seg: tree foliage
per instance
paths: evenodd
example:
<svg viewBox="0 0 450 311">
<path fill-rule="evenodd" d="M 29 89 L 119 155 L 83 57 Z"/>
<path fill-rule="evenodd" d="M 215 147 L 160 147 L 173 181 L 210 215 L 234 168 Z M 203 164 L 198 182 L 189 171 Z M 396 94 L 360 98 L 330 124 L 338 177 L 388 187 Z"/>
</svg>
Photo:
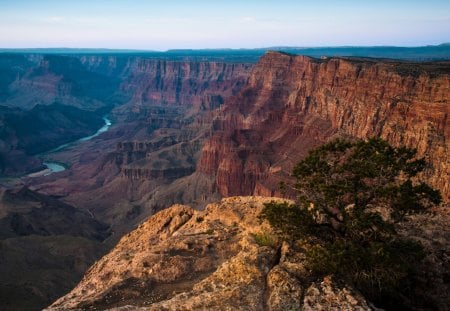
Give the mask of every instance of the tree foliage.
<svg viewBox="0 0 450 311">
<path fill-rule="evenodd" d="M 297 164 L 292 172 L 296 182 L 292 185 L 298 196 L 296 204 L 267 203 L 262 214 L 280 234 L 293 239 L 302 239 L 311 245 L 307 252 L 307 264 L 311 271 L 319 275 L 332 274 L 350 281 L 368 297 L 376 301 L 388 295 L 403 293 L 408 289 L 415 268 L 425 254 L 419 243 L 400 237 L 397 233 L 397 224 L 405 219 L 408 215 L 424 212 L 433 205 L 441 202 L 440 193 L 417 179 L 418 174 L 424 170 L 426 164 L 424 160 L 416 158 L 416 150 L 404 147 L 394 148 L 382 139 L 370 139 L 366 141 L 335 140 L 309 152 L 308 156 Z"/>
</svg>

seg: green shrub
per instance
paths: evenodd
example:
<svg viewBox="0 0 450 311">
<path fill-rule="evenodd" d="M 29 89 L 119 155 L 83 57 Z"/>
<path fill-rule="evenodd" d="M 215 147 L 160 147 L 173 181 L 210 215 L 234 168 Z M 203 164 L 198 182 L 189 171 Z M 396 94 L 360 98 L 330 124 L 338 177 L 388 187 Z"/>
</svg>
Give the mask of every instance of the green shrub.
<svg viewBox="0 0 450 311">
<path fill-rule="evenodd" d="M 277 245 L 278 243 L 278 241 L 276 237 L 272 234 L 265 232 L 260 232 L 262 233 L 257 233 L 253 235 L 255 242 L 260 246 L 268 246 L 273 247 Z"/>
<path fill-rule="evenodd" d="M 353 284 L 371 300 L 385 306 L 398 308 L 402 306 L 401 297 L 408 295 L 413 285 L 413 278 L 418 265 L 424 257 L 424 251 L 419 243 L 400 237 L 397 232 L 398 223 L 405 220 L 408 215 L 424 212 L 430 207 L 441 202 L 440 193 L 418 179 L 418 175 L 425 167 L 424 159 L 416 159 L 416 151 L 408 148 L 394 148 L 381 139 L 368 139 L 370 140 L 352 142 L 344 140 L 336 140 L 311 151 L 306 158 L 296 165 L 293 172 L 296 182 L 292 185 L 283 184 L 284 188 L 292 187 L 298 195 L 297 204 L 279 203 L 272 202 L 266 205 L 261 215 L 285 238 L 297 240 L 301 239 L 311 245 L 306 254 L 307 266 L 315 276 L 334 275 Z M 381 217 L 380 208 L 390 212 L 388 217 Z"/>
</svg>

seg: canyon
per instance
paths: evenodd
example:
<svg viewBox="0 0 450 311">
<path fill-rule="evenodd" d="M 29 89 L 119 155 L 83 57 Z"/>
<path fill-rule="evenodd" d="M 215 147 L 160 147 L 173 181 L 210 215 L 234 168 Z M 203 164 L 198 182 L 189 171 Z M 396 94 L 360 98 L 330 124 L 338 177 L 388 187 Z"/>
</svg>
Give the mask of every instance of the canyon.
<svg viewBox="0 0 450 311">
<path fill-rule="evenodd" d="M 237 296 L 225 293 L 227 289 L 252 284 L 251 290 L 243 290 L 239 299 L 246 299 L 257 309 L 262 297 L 272 297 L 264 304 L 288 303 L 287 295 L 274 281 L 286 277 L 289 281 L 286 286 L 298 294 L 291 303 L 299 303 L 314 310 L 314 293 L 326 292 L 345 303 L 367 309 L 369 304 L 350 287 L 343 292 L 329 279 L 315 284 L 299 285 L 300 270 L 285 270 L 294 265 L 301 268 L 301 251 L 289 251 L 285 244 L 282 255 L 288 262 L 276 264 L 279 258 L 277 249 L 260 247 L 254 240 L 255 231 L 271 229 L 255 223 L 254 215 L 269 198 L 237 198 L 215 203 L 223 197 L 247 195 L 290 197 L 279 190 L 278 183 L 289 181 L 292 168 L 310 149 L 336 137 L 357 138 L 382 137 L 394 145 L 414 147 L 429 163 L 424 176 L 429 183 L 440 190 L 445 202 L 449 201 L 450 143 L 450 63 L 446 61 L 419 62 L 366 58 L 330 57 L 314 58 L 278 52 L 266 52 L 256 64 L 254 54 L 225 53 L 192 55 L 185 51 L 162 55 L 73 54 L 69 55 L 14 54 L 0 55 L 0 66 L 6 74 L 0 77 L 0 94 L 2 109 L 20 116 L 38 115 L 38 129 L 19 130 L 16 123 L 3 116 L 7 135 L 0 137 L 4 162 L 0 221 L 9 222 L 15 218 L 15 227 L 35 229 L 17 233 L 21 237 L 5 235 L 0 242 L 1 247 L 32 249 L 19 239 L 56 239 L 50 246 L 61 253 L 66 243 L 60 237 L 64 232 L 41 220 L 50 212 L 42 206 L 55 205 L 79 215 L 80 223 L 86 222 L 85 216 L 90 214 L 92 229 L 101 235 L 94 237 L 84 232 L 66 232 L 83 249 L 75 267 L 65 271 L 73 276 L 63 288 L 54 279 L 43 284 L 37 279 L 32 280 L 43 308 L 75 286 L 88 266 L 112 248 L 111 253 L 96 263 L 72 293 L 59 300 L 52 308 L 63 310 L 74 308 L 140 308 L 152 303 L 154 309 L 175 309 L 178 305 L 200 303 L 195 297 L 205 297 L 213 309 L 228 296 L 231 308 Z M 45 159 L 66 165 L 66 170 L 46 176 L 30 178 L 22 175 L 42 169 L 43 160 L 37 154 L 95 133 L 103 124 L 102 118 L 106 113 L 113 123 L 108 130 L 89 140 L 47 154 Z M 250 276 L 226 283 L 224 275 L 234 267 L 251 272 Z M 10 193 L 20 193 L 22 210 L 17 210 L 9 203 Z M 1 289 L 0 299 L 11 304 L 19 298 Z M 164 275 L 165 261 L 173 263 L 173 275 Z M 145 298 L 138 305 L 128 306 L 141 293 Z M 154 252 L 147 249 L 146 237 L 154 240 Z M 49 258 L 48 266 L 61 265 L 57 258 Z M 195 269 L 193 275 L 185 276 L 186 266 Z M 187 204 L 193 208 L 178 206 L 166 210 L 171 204 Z M 274 279 L 266 284 L 267 268 Z M 350 293 L 353 298 L 345 302 L 344 293 Z M 13 281 L 1 278 L 0 283 L 7 284 Z M 298 259 L 286 259 L 288 252 Z M 447 215 L 443 208 L 437 214 Z M 84 255 L 91 246 L 90 256 Z M 9 258 L 4 265 L 12 266 Z M 36 310 L 23 307 L 16 310 Z M 442 245 L 440 251 L 448 253 Z"/>
<path fill-rule="evenodd" d="M 79 55 L 75 57 L 56 55 L 0 55 L 4 66 L 13 72 L 2 86 L 2 102 L 5 112 L 2 124 L 5 168 L 1 182 L 5 192 L 21 193 L 26 190 L 34 195 L 23 196 L 19 204 L 10 204 L 5 195 L 0 201 L 1 220 L 5 222 L 5 232 L 12 226 L 6 224 L 12 222 L 19 228 L 40 228 L 36 231 L 21 231 L 15 235 L 7 234 L 0 239 L 0 246 L 5 252 L 1 262 L 6 272 L 1 275 L 0 303 L 10 310 L 40 310 L 77 283 L 85 269 L 108 250 L 122 236 L 155 211 L 164 207 L 164 199 L 173 202 L 180 199 L 172 196 L 173 189 L 158 192 L 159 187 L 166 188 L 175 180 L 192 173 L 210 122 L 209 113 L 224 102 L 225 98 L 235 94 L 245 82 L 252 64 L 220 62 L 153 60 L 127 56 L 122 57 Z M 70 213 L 71 208 L 76 213 L 85 214 L 106 226 L 92 229 L 100 234 L 105 228 L 108 232 L 97 239 L 71 234 L 70 228 L 88 221 L 80 219 L 80 224 Z M 58 215 L 68 208 L 67 214 L 74 219 L 65 232 L 53 230 L 54 220 L 44 221 L 52 212 Z M 64 164 L 67 169 L 50 175 L 36 174 L 28 178 L 25 174 L 42 170 L 44 161 Z M 91 139 L 72 143 L 88 135 L 94 135 L 103 123 L 102 116 L 107 113 L 113 121 L 112 128 Z M 22 264 L 13 264 L 17 256 L 27 258 L 34 253 L 44 258 L 27 267 Z M 203 181 L 198 181 L 198 194 L 190 192 L 180 185 L 178 190 L 206 201 Z M 164 197 L 159 207 L 141 205 L 140 200 L 144 202 L 155 193 Z M 76 248 L 80 252 L 68 263 L 68 257 L 53 255 L 65 253 L 70 256 Z M 63 286 L 60 281 L 61 275 L 68 275 Z M 62 207 L 55 210 L 47 208 L 48 204 Z M 36 203 L 35 195 L 42 197 L 43 203 Z M 150 203 L 158 202 L 159 198 L 153 198 Z"/>
</svg>

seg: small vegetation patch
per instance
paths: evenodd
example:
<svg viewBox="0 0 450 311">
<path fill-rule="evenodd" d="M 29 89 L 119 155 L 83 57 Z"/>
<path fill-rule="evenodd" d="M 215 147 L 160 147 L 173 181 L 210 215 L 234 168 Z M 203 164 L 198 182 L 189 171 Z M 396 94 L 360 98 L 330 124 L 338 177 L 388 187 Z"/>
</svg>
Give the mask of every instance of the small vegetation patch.
<svg viewBox="0 0 450 311">
<path fill-rule="evenodd" d="M 278 240 L 276 236 L 273 234 L 266 232 L 261 232 L 259 233 L 253 234 L 254 239 L 256 243 L 260 246 L 268 246 L 273 247 L 277 245 L 278 244 Z"/>
</svg>

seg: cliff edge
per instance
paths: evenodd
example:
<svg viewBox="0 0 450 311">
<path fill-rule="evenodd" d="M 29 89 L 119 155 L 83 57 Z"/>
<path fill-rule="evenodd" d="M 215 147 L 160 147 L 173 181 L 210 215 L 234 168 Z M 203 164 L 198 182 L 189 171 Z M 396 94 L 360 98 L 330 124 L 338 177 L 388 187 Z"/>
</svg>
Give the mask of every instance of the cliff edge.
<svg viewBox="0 0 450 311">
<path fill-rule="evenodd" d="M 328 278 L 314 282 L 308 281 L 308 274 L 303 265 L 303 254 L 297 246 L 277 243 L 269 226 L 259 221 L 258 216 L 265 202 L 278 201 L 283 199 L 256 197 L 231 197 L 207 206 L 204 211 L 197 211 L 187 206 L 175 205 L 156 214 L 122 239 L 114 249 L 91 267 L 77 287 L 45 310 L 237 310 L 295 310 L 301 306 L 306 310 L 329 310 L 335 308 L 350 310 L 370 310 L 369 305 L 361 295 L 350 287 Z"/>
<path fill-rule="evenodd" d="M 69 293 L 52 304 L 46 311 L 77 310 L 268 310 L 370 310 L 376 308 L 351 286 L 331 277 L 320 279 L 313 277 L 305 266 L 305 245 L 278 241 L 269 224 L 260 221 L 259 216 L 264 204 L 271 201 L 285 201 L 284 198 L 254 197 L 230 197 L 208 205 L 202 212 L 183 205 L 175 205 L 152 216 L 135 230 L 123 237 L 112 251 L 94 264 L 88 271 L 81 282 Z M 418 215 L 403 225 L 402 234 L 422 242 L 428 252 L 421 270 L 421 277 L 424 281 L 420 288 L 420 297 L 426 297 L 427 307 L 444 311 L 450 302 L 449 285 L 446 280 L 450 266 L 450 231 L 448 227 L 450 215 L 445 209 L 430 214 Z"/>
</svg>

